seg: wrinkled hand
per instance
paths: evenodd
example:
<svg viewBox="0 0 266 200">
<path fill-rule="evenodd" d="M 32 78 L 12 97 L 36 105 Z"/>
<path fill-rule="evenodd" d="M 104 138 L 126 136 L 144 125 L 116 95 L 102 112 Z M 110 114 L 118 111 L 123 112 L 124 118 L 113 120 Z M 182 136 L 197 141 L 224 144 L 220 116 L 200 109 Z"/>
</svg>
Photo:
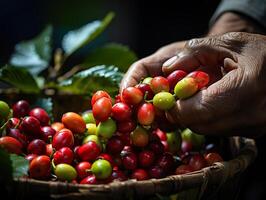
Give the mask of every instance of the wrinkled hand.
<svg viewBox="0 0 266 200">
<path fill-rule="evenodd" d="M 177 69 L 181 69 L 189 72 L 200 68 L 209 73 L 214 83 L 210 85 L 207 89 L 202 90 L 192 97 L 185 100 L 178 100 L 174 108 L 169 111 L 168 115 L 169 119 L 192 129 L 193 131 L 204 134 L 221 135 L 239 135 L 253 137 L 266 133 L 266 37 L 261 35 L 234 32 L 222 35 L 199 39 L 193 39 L 187 42 L 183 51 L 179 53 L 177 59 L 169 66 L 164 66 L 163 71 L 167 74 Z M 222 72 L 226 74 L 221 78 Z"/>
<path fill-rule="evenodd" d="M 181 41 L 181 42 L 172 43 L 172 44 L 165 46 L 161 48 L 153 54 L 136 62 L 132 65 L 124 76 L 122 81 L 120 85 L 120 91 L 121 91 L 125 88 L 130 86 L 134 86 L 139 83 L 142 79 L 147 77 L 149 76 L 153 76 L 162 75 L 162 66 L 164 62 L 175 55 L 184 47 L 185 43 L 185 42 Z"/>
</svg>

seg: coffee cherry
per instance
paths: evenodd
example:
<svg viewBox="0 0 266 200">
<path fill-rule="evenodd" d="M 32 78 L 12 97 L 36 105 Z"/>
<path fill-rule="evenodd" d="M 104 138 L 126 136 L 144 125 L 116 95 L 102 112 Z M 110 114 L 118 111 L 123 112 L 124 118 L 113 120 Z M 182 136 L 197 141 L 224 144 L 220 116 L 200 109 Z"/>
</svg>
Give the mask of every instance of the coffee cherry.
<svg viewBox="0 0 266 200">
<path fill-rule="evenodd" d="M 208 154 L 204 156 L 204 157 L 207 162 L 208 166 L 210 166 L 214 164 L 216 162 L 222 162 L 223 160 L 221 156 L 217 153 L 208 153 Z"/>
<path fill-rule="evenodd" d="M 111 155 L 106 153 L 102 153 L 95 159 L 99 160 L 97 159 L 102 159 L 106 160 L 113 166 L 114 165 L 114 161 Z"/>
<path fill-rule="evenodd" d="M 91 185 L 96 184 L 98 183 L 95 175 L 90 175 L 81 180 L 80 184 L 91 184 L 89 185 L 93 184 Z"/>
<path fill-rule="evenodd" d="M 98 136 L 96 135 L 89 135 L 87 136 L 83 139 L 82 144 L 89 143 L 87 142 L 92 141 L 96 143 L 100 148 L 102 151 L 102 144 Z"/>
<path fill-rule="evenodd" d="M 103 139 L 108 139 L 112 137 L 112 136 L 116 131 L 117 128 L 116 125 L 115 121 L 110 118 L 105 121 L 99 123 L 97 127 L 96 134 L 100 137 L 105 138 Z"/>
<path fill-rule="evenodd" d="M 135 87 L 141 90 L 141 92 L 145 95 L 143 96 L 147 99 L 145 100 L 151 100 L 153 98 L 154 94 L 149 84 L 143 83 L 141 83 L 135 86 Z"/>
<path fill-rule="evenodd" d="M 107 143 L 106 147 L 106 151 L 109 153 L 113 154 L 117 154 L 121 152 L 124 147 L 124 145 L 122 141 L 119 137 L 115 136 L 115 137 L 110 138 Z"/>
<path fill-rule="evenodd" d="M 72 150 L 71 149 L 67 147 L 64 147 L 55 152 L 53 156 L 54 164 L 57 165 L 62 163 L 71 164 L 74 158 L 74 154 Z"/>
<path fill-rule="evenodd" d="M 165 153 L 159 157 L 156 162 L 156 165 L 162 168 L 165 172 L 169 174 L 170 173 L 171 173 L 175 166 L 175 161 L 172 154 L 168 153 Z"/>
<path fill-rule="evenodd" d="M 7 133 L 11 130 L 9 129 L 14 129 L 18 127 L 20 122 L 20 119 L 16 118 L 10 118 L 6 126 L 6 129 Z"/>
<path fill-rule="evenodd" d="M 41 129 L 40 123 L 38 119 L 32 116 L 26 116 L 28 117 L 24 117 L 20 125 L 20 127 L 19 127 L 22 132 L 28 135 L 32 135 L 36 137 L 40 137 L 40 127 Z"/>
<path fill-rule="evenodd" d="M 155 77 L 151 80 L 150 85 L 151 88 L 154 93 L 156 94 L 160 92 L 169 92 L 170 87 L 169 84 L 168 80 L 165 78 L 161 76 L 156 76 L 158 77 Z"/>
<path fill-rule="evenodd" d="M 52 128 L 57 132 L 58 132 L 62 129 L 65 128 L 63 124 L 64 123 L 59 122 L 55 122 L 51 124 L 51 128 Z"/>
<path fill-rule="evenodd" d="M 137 125 L 135 121 L 131 119 L 130 120 L 121 122 L 117 122 L 117 131 L 123 133 L 129 133 L 133 131 L 136 127 Z"/>
<path fill-rule="evenodd" d="M 52 144 L 46 144 L 46 155 L 50 157 L 51 157 L 53 153 L 53 149 Z"/>
<path fill-rule="evenodd" d="M 148 172 L 150 178 L 154 178 L 158 179 L 162 178 L 166 176 L 166 174 L 162 168 L 158 166 L 154 166 L 150 168 Z"/>
<path fill-rule="evenodd" d="M 200 71 L 195 71 L 190 73 L 186 76 L 189 77 L 194 78 L 196 81 L 198 85 L 198 89 L 200 89 L 208 85 L 210 79 L 208 74 L 204 72 Z"/>
<path fill-rule="evenodd" d="M 87 123 L 86 126 L 86 130 L 87 128 L 86 134 L 91 135 L 96 135 L 96 132 L 97 128 L 96 124 L 92 123 Z"/>
<path fill-rule="evenodd" d="M 111 180 L 114 181 L 126 181 L 127 180 L 127 176 L 126 175 L 123 171 L 119 170 L 113 170 L 111 176 Z"/>
<path fill-rule="evenodd" d="M 9 106 L 6 102 L 2 101 L 0 101 L 0 120 L 6 120 L 8 117 L 10 113 L 10 109 Z"/>
<path fill-rule="evenodd" d="M 40 124 L 43 126 L 47 126 L 49 123 L 50 119 L 48 114 L 44 109 L 40 108 L 36 108 L 32 109 L 29 113 L 29 115 L 34 117 L 39 120 Z"/>
<path fill-rule="evenodd" d="M 131 109 L 127 104 L 120 102 L 121 103 L 117 103 L 113 105 L 112 110 L 112 118 L 113 118 L 117 121 L 125 121 L 130 120 L 132 114 L 132 110 Z"/>
<path fill-rule="evenodd" d="M 149 135 L 146 129 L 145 129 L 140 126 L 139 126 L 132 132 L 131 133 L 131 140 L 133 145 L 139 147 L 144 147 L 148 144 L 149 140 Z"/>
<path fill-rule="evenodd" d="M 111 176 L 112 172 L 112 167 L 110 163 L 107 160 L 101 159 L 94 161 L 91 167 L 91 171 L 95 176 L 98 179 L 103 180 L 101 179 L 106 179 Z"/>
<path fill-rule="evenodd" d="M 138 158 L 138 162 L 141 167 L 146 168 L 152 166 L 152 164 L 153 164 L 155 160 L 155 156 L 154 152 L 153 152 L 150 150 L 143 150 L 143 151 L 139 153 Z"/>
<path fill-rule="evenodd" d="M 41 137 L 45 142 L 49 143 L 50 141 L 50 137 L 52 140 L 52 138 L 56 133 L 56 132 L 52 127 L 48 126 L 43 126 L 45 127 L 41 127 L 40 134 L 43 136 Z"/>
<path fill-rule="evenodd" d="M 185 174 L 191 172 L 195 171 L 194 170 L 190 165 L 180 165 L 180 166 L 176 168 L 175 173 L 176 175 L 180 175 Z"/>
<path fill-rule="evenodd" d="M 153 104 L 149 103 L 143 103 L 143 104 L 139 106 L 137 113 L 138 122 L 143 125 L 151 125 L 153 123 L 155 116 L 155 110 Z"/>
<path fill-rule="evenodd" d="M 21 143 L 23 148 L 26 148 L 27 147 L 28 141 L 26 135 L 22 134 L 19 129 L 12 128 L 10 129 L 9 130 L 7 135 L 16 139 Z"/>
<path fill-rule="evenodd" d="M 124 168 L 128 170 L 132 170 L 136 169 L 138 163 L 137 162 L 137 157 L 135 153 L 131 152 L 129 152 L 122 156 L 122 160 Z"/>
<path fill-rule="evenodd" d="M 96 122 L 93 116 L 92 110 L 88 111 L 87 111 L 82 114 L 82 117 L 86 124 L 92 123 L 95 124 Z"/>
<path fill-rule="evenodd" d="M 80 178 L 81 180 L 90 175 L 90 172 L 89 171 L 91 167 L 91 163 L 87 162 L 88 161 L 85 161 L 78 163 L 75 168 L 77 172 L 79 180 Z"/>
<path fill-rule="evenodd" d="M 155 142 L 151 142 L 148 147 L 151 151 L 152 151 L 157 155 L 161 155 L 164 151 L 164 145 L 159 141 L 153 141 Z"/>
<path fill-rule="evenodd" d="M 157 135 L 157 138 L 161 141 L 167 141 L 167 136 L 166 132 L 163 131 L 158 128 L 156 129 L 152 132 L 152 136 L 153 134 L 156 138 Z"/>
<path fill-rule="evenodd" d="M 195 94 L 198 90 L 198 85 L 195 79 L 194 78 L 186 77 L 184 78 L 176 84 L 175 89 L 174 87 L 174 92 L 176 96 L 180 99 L 185 99 L 190 97 Z"/>
<path fill-rule="evenodd" d="M 103 97 L 105 97 L 109 99 L 110 100 L 112 100 L 110 96 L 107 92 L 100 90 L 96 92 L 95 92 L 92 97 L 91 102 L 91 106 L 93 107 L 96 101 Z"/>
<path fill-rule="evenodd" d="M 142 83 L 150 85 L 151 81 L 153 78 L 151 77 L 147 77 L 143 79 Z"/>
<path fill-rule="evenodd" d="M 20 118 L 25 117 L 27 114 L 28 116 L 28 114 L 30 110 L 30 106 L 28 102 L 24 100 L 21 100 L 17 102 L 12 106 L 13 113 L 13 117 Z"/>
<path fill-rule="evenodd" d="M 29 174 L 31 178 L 38 179 L 47 179 L 50 175 L 51 168 L 50 159 L 49 157 L 45 155 L 40 155 L 42 156 L 38 156 L 31 161 L 29 167 Z"/>
<path fill-rule="evenodd" d="M 141 91 L 141 90 L 135 87 L 127 87 L 129 88 L 125 88 L 122 92 L 122 99 L 126 104 L 131 105 L 135 105 L 140 103 L 143 99 L 144 95 Z"/>
<path fill-rule="evenodd" d="M 164 151 L 167 152 L 169 152 L 169 146 L 167 141 L 161 141 L 161 143 L 162 143 L 164 147 Z"/>
<path fill-rule="evenodd" d="M 202 148 L 205 142 L 205 136 L 197 134 L 191 131 L 191 130 L 187 128 L 181 132 L 181 136 L 183 141 L 186 141 L 191 142 L 193 149 L 198 150 Z"/>
<path fill-rule="evenodd" d="M 12 137 L 8 136 L 5 136 L 0 138 L 0 147 L 4 149 L 10 153 L 21 154 L 22 152 L 22 147 L 23 147 L 21 143 L 16 139 Z"/>
<path fill-rule="evenodd" d="M 193 147 L 192 143 L 190 142 L 192 141 L 189 141 L 183 140 L 181 144 L 181 149 L 183 153 L 189 152 L 192 151 Z"/>
<path fill-rule="evenodd" d="M 149 176 L 146 170 L 142 169 L 135 169 L 132 173 L 131 178 L 134 179 L 138 180 L 139 181 L 146 180 L 150 177 Z"/>
<path fill-rule="evenodd" d="M 159 109 L 163 110 L 167 110 L 171 109 L 174 105 L 175 103 L 175 99 L 173 95 L 171 93 L 167 92 L 160 92 L 154 96 L 153 101 L 153 105 Z"/>
<path fill-rule="evenodd" d="M 113 158 L 113 162 L 112 166 L 114 166 L 114 168 L 119 168 L 119 169 L 123 168 L 123 166 L 122 157 L 119 155 L 113 155 L 112 158 Z"/>
<path fill-rule="evenodd" d="M 175 86 L 177 83 L 178 82 L 184 78 L 187 74 L 185 71 L 181 70 L 176 70 L 174 71 L 170 74 L 167 76 L 167 80 L 168 80 L 170 86 L 170 90 L 173 91 Z"/>
<path fill-rule="evenodd" d="M 45 155 L 46 153 L 46 144 L 43 140 L 37 139 L 33 139 L 35 140 L 32 140 L 29 144 L 27 148 L 27 152 L 30 154 Z"/>
<path fill-rule="evenodd" d="M 106 120 L 110 117 L 112 110 L 112 104 L 111 100 L 105 97 L 101 97 L 103 98 L 98 99 L 94 104 L 92 108 L 93 115 L 95 119 L 101 122 Z"/>
<path fill-rule="evenodd" d="M 118 134 L 118 135 L 120 139 L 123 143 L 126 147 L 127 146 L 131 145 L 131 143 L 130 132 L 126 132 L 128 133 L 124 133 Z"/>
<path fill-rule="evenodd" d="M 181 147 L 181 141 L 182 141 L 180 133 L 174 132 L 169 132 L 165 135 L 167 136 L 167 140 L 169 152 L 171 152 L 173 154 L 177 154 L 178 150 L 179 151 Z"/>
<path fill-rule="evenodd" d="M 58 180 L 71 182 L 72 180 L 76 179 L 77 175 L 77 173 L 75 169 L 75 168 L 68 164 L 63 163 L 61 164 L 56 165 L 55 169 L 54 170 L 55 175 L 57 176 Z"/>
<path fill-rule="evenodd" d="M 129 153 L 134 153 L 134 150 L 132 146 L 124 146 L 123 150 L 121 152 L 122 157 L 123 156 Z"/>
<path fill-rule="evenodd" d="M 29 154 L 25 156 L 25 159 L 29 161 L 30 164 L 31 162 L 34 158 L 38 157 L 38 155 L 36 154 Z"/>
<path fill-rule="evenodd" d="M 69 129 L 64 128 L 64 129 L 61 130 L 55 134 L 53 138 L 52 143 L 53 148 L 55 148 L 57 150 L 62 149 L 60 148 L 67 147 L 72 148 L 74 144 L 74 137 L 72 133 Z"/>
<path fill-rule="evenodd" d="M 194 171 L 199 170 L 205 167 L 207 167 L 207 162 L 201 154 L 195 154 L 194 156 L 193 154 L 189 161 L 189 165 L 193 168 Z"/>
<path fill-rule="evenodd" d="M 101 153 L 101 149 L 97 144 L 97 143 L 93 141 L 89 141 L 78 148 L 77 153 L 78 157 L 83 161 L 92 161 L 96 159 L 100 154 Z"/>
<path fill-rule="evenodd" d="M 75 134 L 75 133 L 79 134 L 83 134 L 85 132 L 86 128 L 86 124 L 82 117 L 76 113 L 72 112 L 67 112 L 62 116 L 62 120 L 61 120 L 65 127 L 69 129 Z"/>
</svg>

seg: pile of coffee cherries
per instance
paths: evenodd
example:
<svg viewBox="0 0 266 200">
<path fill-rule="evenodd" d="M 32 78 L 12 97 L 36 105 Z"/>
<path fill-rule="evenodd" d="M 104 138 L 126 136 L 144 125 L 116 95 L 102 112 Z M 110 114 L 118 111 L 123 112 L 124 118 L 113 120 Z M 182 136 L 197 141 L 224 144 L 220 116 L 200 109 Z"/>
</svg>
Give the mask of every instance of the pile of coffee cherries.
<svg viewBox="0 0 266 200">
<path fill-rule="evenodd" d="M 37 107 L 31 108 L 27 101 L 21 100 L 12 105 L 12 110 L 5 102 L 0 101 L 1 120 L 5 122 L 3 134 L 0 140 L 0 146 L 9 152 L 24 156 L 29 162 L 28 177 L 35 179 L 64 181 L 83 184 L 105 184 L 114 181 L 124 181 L 130 179 L 135 179 L 139 181 L 153 178 L 157 179 L 176 174 L 183 174 L 201 169 L 223 159 L 214 149 L 213 145 L 206 142 L 205 137 L 194 133 L 189 129 L 182 129 L 169 122 L 165 116 L 165 112 L 173 107 L 177 99 L 184 99 L 188 98 L 207 85 L 209 81 L 209 75 L 201 71 L 195 71 L 189 74 L 181 70 L 176 70 L 167 77 L 158 76 L 145 78 L 136 86 L 126 88 L 113 99 L 107 92 L 101 90 L 94 93 L 91 99 L 91 109 L 79 114 L 72 112 L 67 112 L 62 116 L 61 121 L 51 123 L 49 116 L 45 110 Z"/>
</svg>

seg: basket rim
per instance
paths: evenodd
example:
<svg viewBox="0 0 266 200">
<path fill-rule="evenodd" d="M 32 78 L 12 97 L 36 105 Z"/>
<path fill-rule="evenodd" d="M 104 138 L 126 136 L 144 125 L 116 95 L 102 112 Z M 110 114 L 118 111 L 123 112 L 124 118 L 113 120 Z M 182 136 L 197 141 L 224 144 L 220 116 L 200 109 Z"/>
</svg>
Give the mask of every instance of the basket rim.
<svg viewBox="0 0 266 200">
<path fill-rule="evenodd" d="M 50 181 L 38 180 L 22 177 L 13 180 L 23 188 L 28 187 L 28 184 L 32 185 L 45 187 L 50 191 L 50 195 L 55 198 L 68 197 L 72 195 L 77 196 L 92 196 L 103 192 L 112 193 L 120 193 L 120 191 L 127 192 L 133 189 L 134 192 L 144 196 L 156 193 L 160 194 L 169 193 L 174 193 L 191 188 L 191 186 L 200 187 L 203 192 L 209 184 L 216 185 L 218 188 L 228 180 L 241 173 L 253 162 L 257 155 L 257 150 L 255 142 L 253 139 L 236 137 L 233 137 L 236 143 L 243 143 L 244 146 L 240 148 L 238 155 L 233 159 L 226 161 L 213 163 L 214 165 L 206 167 L 200 170 L 180 175 L 171 175 L 161 179 L 150 179 L 142 181 L 138 181 L 134 179 L 130 179 L 122 182 L 116 181 L 106 184 L 89 185 L 87 184 L 78 184 L 56 181 Z M 165 185 L 166 186 L 161 188 L 161 185 Z"/>
</svg>

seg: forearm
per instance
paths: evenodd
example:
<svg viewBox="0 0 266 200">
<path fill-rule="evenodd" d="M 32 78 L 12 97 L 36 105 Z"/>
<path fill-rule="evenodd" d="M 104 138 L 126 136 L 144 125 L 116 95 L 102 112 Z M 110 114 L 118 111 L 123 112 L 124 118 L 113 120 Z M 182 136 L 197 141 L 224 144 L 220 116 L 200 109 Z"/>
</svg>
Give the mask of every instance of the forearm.
<svg viewBox="0 0 266 200">
<path fill-rule="evenodd" d="M 266 34 L 266 19 L 265 0 L 222 0 L 217 8 L 210 21 L 210 29 L 208 35 L 212 35 L 223 34 L 229 32 L 244 32 L 253 33 Z"/>
<path fill-rule="evenodd" d="M 240 32 L 257 33 L 261 34 L 265 33 L 265 29 L 253 20 L 245 16 L 238 13 L 230 12 L 225 12 L 218 18 L 210 28 L 210 29 L 207 35 L 209 36 L 212 35 L 216 35 L 223 34 L 229 32 Z"/>
</svg>

